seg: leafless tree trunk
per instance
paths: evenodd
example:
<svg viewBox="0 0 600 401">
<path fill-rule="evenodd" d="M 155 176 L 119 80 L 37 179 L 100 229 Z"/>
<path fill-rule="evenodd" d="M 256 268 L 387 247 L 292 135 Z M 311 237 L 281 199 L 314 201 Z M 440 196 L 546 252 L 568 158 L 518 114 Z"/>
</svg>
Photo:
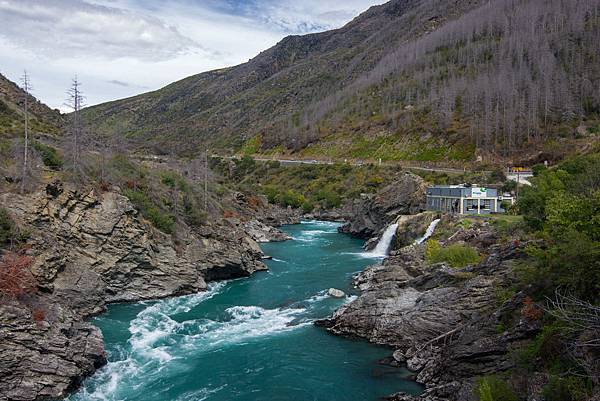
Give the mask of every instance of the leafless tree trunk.
<svg viewBox="0 0 600 401">
<path fill-rule="evenodd" d="M 204 176 L 204 210 L 207 214 L 208 212 L 208 173 L 209 169 L 208 160 L 208 149 L 206 149 L 205 151 L 205 155 Z"/>
<path fill-rule="evenodd" d="M 66 106 L 70 107 L 73 111 L 72 115 L 71 136 L 71 142 L 69 147 L 71 152 L 71 161 L 73 170 L 77 173 L 81 172 L 80 155 L 81 151 L 82 131 L 80 111 L 83 105 L 84 99 L 81 90 L 81 83 L 76 76 L 72 81 L 72 84 L 67 93 L 68 95 Z"/>
<path fill-rule="evenodd" d="M 27 71 L 25 70 L 21 80 L 22 80 L 22 88 L 24 92 L 24 142 L 23 165 L 21 185 L 21 191 L 24 192 L 29 173 L 28 159 L 29 149 L 29 130 L 28 125 L 29 121 L 28 108 L 28 100 L 31 89 L 29 77 Z"/>
</svg>

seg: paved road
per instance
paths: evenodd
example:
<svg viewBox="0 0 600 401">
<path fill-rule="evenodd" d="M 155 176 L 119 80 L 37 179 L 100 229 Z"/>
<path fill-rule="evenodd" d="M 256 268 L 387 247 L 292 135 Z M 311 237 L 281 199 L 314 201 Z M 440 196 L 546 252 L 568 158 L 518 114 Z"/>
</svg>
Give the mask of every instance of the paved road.
<svg viewBox="0 0 600 401">
<path fill-rule="evenodd" d="M 437 167 L 429 167 L 415 166 L 408 163 L 396 162 L 384 162 L 383 165 L 394 166 L 398 166 L 407 169 L 411 169 L 423 171 L 459 174 L 467 172 L 471 172 L 490 173 L 490 171 L 484 170 L 479 170 L 475 171 L 473 170 Z M 259 158 L 254 159 L 258 161 L 277 161 L 285 165 L 309 164 L 318 165 L 331 165 L 336 164 L 332 161 L 312 160 L 277 159 Z M 521 184 L 531 186 L 532 184 L 528 179 L 534 176 L 532 172 L 523 172 L 521 173 L 511 173 L 507 174 L 507 179 L 510 180 L 519 182 Z M 349 161 L 345 163 L 356 166 L 364 165 L 366 163 L 353 161 Z"/>
<path fill-rule="evenodd" d="M 472 170 L 438 167 L 426 167 L 411 165 L 410 163 L 394 162 L 383 162 L 382 165 L 389 166 L 397 166 L 406 169 L 412 169 L 422 171 L 443 173 L 460 174 L 467 172 L 475 172 Z M 276 161 L 284 165 L 334 165 L 336 162 L 330 160 L 300 159 L 254 158 L 254 160 L 263 162 Z M 523 172 L 521 173 L 511 173 L 507 174 L 507 180 L 517 181 L 521 184 L 526 185 L 531 185 L 529 178 L 534 175 L 530 172 Z M 165 156 L 145 155 L 147 156 L 137 156 L 138 159 L 149 160 L 160 162 L 166 162 L 170 159 Z M 345 164 L 356 166 L 361 166 L 367 164 L 359 161 L 344 161 Z M 212 153 L 211 157 L 216 157 L 230 159 L 239 159 L 239 156 L 223 156 Z M 478 170 L 477 172 L 484 173 L 490 173 L 490 171 L 482 170 Z"/>
<path fill-rule="evenodd" d="M 427 167 L 415 166 L 407 163 L 395 162 L 383 162 L 382 165 L 391 166 L 397 166 L 408 169 L 413 169 L 423 171 L 452 173 L 461 174 L 471 170 L 438 167 Z M 336 163 L 332 161 L 314 160 L 281 159 L 265 158 L 254 158 L 254 160 L 266 162 L 269 161 L 277 161 L 285 165 L 295 165 L 299 164 L 318 165 L 332 165 Z M 368 163 L 353 161 L 346 161 L 342 163 L 356 166 L 360 166 Z M 477 172 L 489 173 L 489 171 L 481 170 Z"/>
</svg>

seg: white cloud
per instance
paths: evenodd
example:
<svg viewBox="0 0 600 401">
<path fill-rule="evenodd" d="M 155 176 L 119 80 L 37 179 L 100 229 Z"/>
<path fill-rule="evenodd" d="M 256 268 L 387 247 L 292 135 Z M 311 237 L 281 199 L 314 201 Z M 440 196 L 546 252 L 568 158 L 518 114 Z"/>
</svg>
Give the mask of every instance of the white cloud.
<svg viewBox="0 0 600 401">
<path fill-rule="evenodd" d="M 256 6 L 253 10 L 253 14 L 258 18 L 262 18 L 265 22 L 281 28 L 286 32 L 299 34 L 338 28 L 372 5 L 384 3 L 385 0 L 376 1 L 372 0 L 357 0 L 335 1 L 311 0 L 298 1 L 292 0 L 262 0 L 256 2 Z"/>
<path fill-rule="evenodd" d="M 382 0 L 201 0 L 0 0 L 0 71 L 15 82 L 27 67 L 35 86 L 34 95 L 53 107 L 61 108 L 71 77 L 77 75 L 83 83 L 88 105 L 130 96 L 143 92 L 156 89 L 187 76 L 244 62 L 281 40 L 285 35 L 312 32 L 339 27 L 371 5 L 381 3 Z"/>
<path fill-rule="evenodd" d="M 181 54 L 202 49 L 197 42 L 180 34 L 176 28 L 155 17 L 123 9 L 98 5 L 76 0 L 0 0 L 0 20 L 4 21 L 0 33 L 5 39 L 40 55 L 52 58 L 71 57 L 84 57 L 98 54 L 107 58 L 123 57 L 127 56 L 150 61 L 161 60 Z"/>
</svg>

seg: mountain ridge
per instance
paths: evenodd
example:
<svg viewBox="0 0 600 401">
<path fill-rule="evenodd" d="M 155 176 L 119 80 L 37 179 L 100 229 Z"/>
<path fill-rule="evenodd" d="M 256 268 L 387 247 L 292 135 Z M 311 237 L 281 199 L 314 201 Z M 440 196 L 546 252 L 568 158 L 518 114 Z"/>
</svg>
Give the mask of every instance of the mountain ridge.
<svg viewBox="0 0 600 401">
<path fill-rule="evenodd" d="M 474 160 L 478 150 L 507 157 L 526 149 L 542 150 L 552 141 L 572 135 L 576 128 L 600 110 L 600 100 L 592 91 L 575 85 L 582 77 L 596 85 L 599 74 L 595 61 L 598 2 L 552 0 L 542 8 L 533 1 L 502 0 L 494 3 L 464 0 L 433 1 L 393 0 L 382 5 L 372 7 L 340 29 L 313 34 L 289 36 L 244 64 L 191 76 L 153 92 L 88 108 L 84 112 L 94 130 L 101 134 L 125 136 L 137 147 L 183 154 L 205 147 L 239 151 L 249 147 L 262 153 L 299 153 L 311 156 L 428 160 Z M 587 58 L 570 60 L 583 51 Z M 542 64 L 546 67 L 540 76 L 539 68 Z"/>
</svg>

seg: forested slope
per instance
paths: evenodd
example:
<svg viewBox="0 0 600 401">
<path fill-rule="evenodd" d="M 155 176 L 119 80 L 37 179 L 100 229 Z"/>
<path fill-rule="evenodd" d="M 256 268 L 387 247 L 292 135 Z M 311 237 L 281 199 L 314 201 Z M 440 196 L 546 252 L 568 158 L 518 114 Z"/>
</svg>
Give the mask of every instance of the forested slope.
<svg viewBox="0 0 600 401">
<path fill-rule="evenodd" d="M 288 37 L 243 65 L 193 76 L 154 92 L 89 108 L 85 114 L 94 129 L 99 133 L 123 136 L 140 145 L 155 144 L 155 150 L 190 151 L 190 144 L 265 153 L 271 152 L 338 157 L 431 160 L 472 160 L 477 153 L 502 157 L 521 155 L 523 151 L 554 150 L 559 154 L 566 152 L 573 142 L 595 140 L 600 102 L 600 0 L 498 0 L 492 2 L 471 0 L 393 0 L 383 5 L 373 7 L 342 28 L 317 34 Z"/>
</svg>

